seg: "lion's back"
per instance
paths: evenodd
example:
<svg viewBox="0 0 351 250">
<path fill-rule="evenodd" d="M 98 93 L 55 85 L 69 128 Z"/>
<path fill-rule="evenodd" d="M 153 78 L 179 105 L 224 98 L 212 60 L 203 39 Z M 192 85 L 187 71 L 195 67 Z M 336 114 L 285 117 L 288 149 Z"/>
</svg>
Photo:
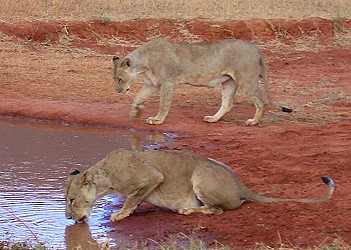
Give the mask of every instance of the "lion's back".
<svg viewBox="0 0 351 250">
<path fill-rule="evenodd" d="M 145 63 L 144 67 L 151 69 L 157 78 L 161 72 L 167 71 L 167 74 L 177 76 L 181 79 L 185 76 L 194 75 L 200 75 L 206 78 L 206 75 L 215 74 L 222 72 L 235 71 L 252 64 L 257 65 L 261 55 L 258 48 L 254 45 L 245 41 L 233 39 L 223 40 L 219 42 L 203 43 L 188 44 L 172 43 L 162 38 L 156 38 L 149 41 L 140 47 L 134 52 L 137 59 Z"/>
</svg>

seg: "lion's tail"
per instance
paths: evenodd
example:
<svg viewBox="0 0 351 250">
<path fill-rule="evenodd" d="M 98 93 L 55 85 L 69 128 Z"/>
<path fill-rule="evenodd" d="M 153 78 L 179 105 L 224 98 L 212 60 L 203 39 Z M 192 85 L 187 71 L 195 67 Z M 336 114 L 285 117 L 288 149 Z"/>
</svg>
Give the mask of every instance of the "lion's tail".
<svg viewBox="0 0 351 250">
<path fill-rule="evenodd" d="M 290 202 L 311 203 L 315 203 L 324 202 L 331 198 L 332 195 L 334 191 L 334 182 L 331 178 L 323 176 L 324 177 L 321 177 L 322 181 L 328 186 L 328 190 L 327 194 L 323 197 L 314 199 L 301 199 L 297 198 L 293 199 L 285 198 L 276 198 L 268 197 L 258 194 L 247 188 L 246 188 L 245 192 L 247 195 L 247 197 L 242 197 L 248 200 L 259 202 Z"/>
<path fill-rule="evenodd" d="M 267 65 L 265 61 L 264 57 L 261 51 L 259 51 L 260 53 L 260 62 L 262 69 L 262 75 L 265 91 L 267 98 L 270 104 L 278 110 L 289 113 L 293 111 L 292 109 L 277 105 L 273 101 L 270 93 L 268 80 L 267 73 Z"/>
</svg>

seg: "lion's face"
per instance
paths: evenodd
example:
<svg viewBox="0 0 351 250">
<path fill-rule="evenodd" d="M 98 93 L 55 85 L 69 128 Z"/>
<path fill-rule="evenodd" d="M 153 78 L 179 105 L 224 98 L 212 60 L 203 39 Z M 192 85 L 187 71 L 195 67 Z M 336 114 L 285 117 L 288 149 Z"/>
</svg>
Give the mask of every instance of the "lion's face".
<svg viewBox="0 0 351 250">
<path fill-rule="evenodd" d="M 74 220 L 77 222 L 86 222 L 89 218 L 90 213 L 96 200 L 97 196 L 96 188 L 93 182 L 93 177 L 91 173 L 87 171 L 84 173 L 80 173 L 80 171 L 75 169 L 70 172 L 67 190 L 65 200 L 66 198 L 66 217 Z"/>
<path fill-rule="evenodd" d="M 119 93 L 125 93 L 129 92 L 131 86 L 136 76 L 137 75 L 133 73 L 131 65 L 131 60 L 128 58 L 123 58 L 121 59 L 117 57 L 113 57 L 114 69 L 114 76 L 113 78 L 115 82 L 115 90 Z"/>
</svg>

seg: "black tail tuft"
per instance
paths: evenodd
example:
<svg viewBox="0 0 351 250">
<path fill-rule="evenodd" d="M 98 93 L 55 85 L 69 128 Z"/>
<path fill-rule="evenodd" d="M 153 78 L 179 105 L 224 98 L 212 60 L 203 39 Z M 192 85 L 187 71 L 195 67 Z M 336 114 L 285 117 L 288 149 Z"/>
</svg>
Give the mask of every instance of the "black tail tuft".
<svg viewBox="0 0 351 250">
<path fill-rule="evenodd" d="M 321 177 L 321 178 L 324 183 L 328 185 L 330 184 L 332 180 L 328 177 L 324 176 Z"/>
<path fill-rule="evenodd" d="M 281 107 L 281 110 L 284 112 L 290 113 L 294 111 L 293 110 L 289 108 L 283 107 Z"/>
</svg>

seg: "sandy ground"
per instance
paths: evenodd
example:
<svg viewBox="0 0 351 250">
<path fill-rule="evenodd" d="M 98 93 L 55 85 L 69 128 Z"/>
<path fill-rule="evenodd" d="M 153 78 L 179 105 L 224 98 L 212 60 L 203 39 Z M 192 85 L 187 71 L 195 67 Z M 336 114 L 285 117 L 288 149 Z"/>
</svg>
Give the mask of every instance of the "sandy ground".
<svg viewBox="0 0 351 250">
<path fill-rule="evenodd" d="M 110 224 L 118 238 L 145 242 L 150 245 L 161 242 L 178 233 L 195 234 L 214 248 L 218 243 L 228 245 L 233 249 L 254 248 L 258 242 L 277 247 L 282 242 L 296 246 L 313 246 L 338 238 L 351 243 L 350 223 L 351 211 L 350 178 L 351 158 L 351 52 L 350 20 L 332 21 L 318 18 L 298 21 L 286 20 L 259 20 L 224 22 L 212 22 L 204 20 L 162 20 L 152 19 L 114 23 L 52 22 L 36 22 L 0 23 L 0 114 L 6 117 L 45 119 L 74 124 L 102 125 L 179 133 L 178 137 L 163 148 L 188 150 L 223 162 L 231 166 L 241 180 L 256 191 L 266 195 L 278 197 L 320 197 L 326 190 L 319 176 L 327 175 L 334 179 L 336 187 L 335 194 L 329 202 L 318 205 L 313 204 L 279 203 L 274 204 L 248 203 L 238 210 L 228 211 L 218 217 L 199 214 L 184 216 L 162 209 L 142 204 L 134 215 L 117 223 Z M 235 108 L 216 124 L 209 124 L 202 121 L 203 116 L 215 113 L 220 105 L 220 89 L 197 88 L 189 86 L 178 86 L 175 94 L 170 112 L 164 124 L 157 126 L 146 125 L 145 119 L 156 114 L 158 107 L 158 96 L 147 102 L 145 109 L 140 118 L 133 119 L 129 117 L 130 106 L 135 94 L 140 87 L 139 81 L 129 95 L 115 94 L 112 79 L 112 54 L 123 55 L 151 37 L 162 36 L 177 42 L 211 41 L 234 37 L 252 41 L 262 49 L 267 58 L 271 92 L 275 101 L 294 110 L 291 114 L 281 113 L 268 106 L 262 124 L 254 127 L 245 127 L 245 121 L 253 116 L 254 108 L 242 94 L 237 96 Z"/>
</svg>

